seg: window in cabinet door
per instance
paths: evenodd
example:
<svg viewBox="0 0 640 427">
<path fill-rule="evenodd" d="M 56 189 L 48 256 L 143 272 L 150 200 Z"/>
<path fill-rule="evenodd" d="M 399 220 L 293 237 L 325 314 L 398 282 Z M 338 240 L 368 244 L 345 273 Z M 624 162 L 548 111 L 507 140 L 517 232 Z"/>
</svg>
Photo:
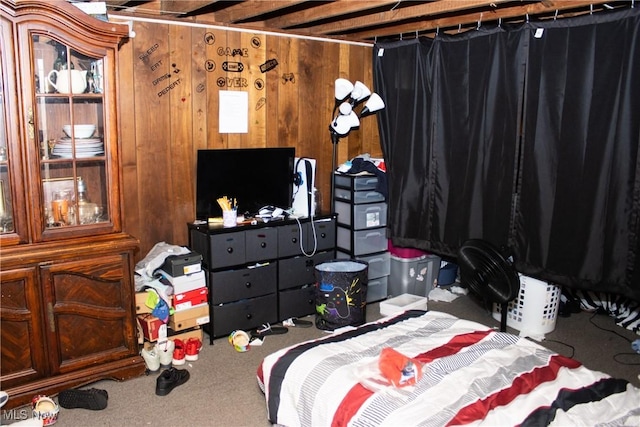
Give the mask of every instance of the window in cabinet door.
<svg viewBox="0 0 640 427">
<path fill-rule="evenodd" d="M 4 85 L 4 73 L 2 61 L 0 59 L 0 233 L 10 233 L 14 231 L 13 222 L 11 191 L 11 185 L 9 170 L 9 152 L 7 132 L 7 120 L 5 103 L 6 101 Z M 0 50 L 0 58 L 2 58 L 2 53 Z"/>
<path fill-rule="evenodd" d="M 105 151 L 105 112 L 102 93 L 102 58 L 89 57 L 54 39 L 41 35 L 33 35 L 36 72 L 35 78 L 38 132 L 41 154 L 40 158 L 43 196 L 43 211 L 45 228 L 85 225 L 109 221 L 108 202 L 107 157 Z"/>
</svg>

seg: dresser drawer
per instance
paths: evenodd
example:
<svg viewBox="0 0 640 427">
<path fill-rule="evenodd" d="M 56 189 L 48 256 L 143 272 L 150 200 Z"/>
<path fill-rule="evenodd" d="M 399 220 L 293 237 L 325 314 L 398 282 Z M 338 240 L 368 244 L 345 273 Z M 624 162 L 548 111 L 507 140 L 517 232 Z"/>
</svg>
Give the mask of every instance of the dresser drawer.
<svg viewBox="0 0 640 427">
<path fill-rule="evenodd" d="M 279 292 L 280 309 L 279 312 L 279 319 L 284 320 L 295 317 L 303 317 L 307 315 L 315 313 L 315 304 L 316 286 L 312 284 L 294 289 L 283 290 Z"/>
<path fill-rule="evenodd" d="M 216 272 L 210 273 L 210 277 L 209 288 L 211 296 L 211 304 L 219 304 L 276 292 L 277 286 L 277 263 L 273 262 L 263 266 Z"/>
<path fill-rule="evenodd" d="M 245 232 L 234 232 L 232 233 L 225 233 L 210 235 L 210 256 L 208 262 L 209 268 L 213 269 L 236 265 L 245 264 Z M 206 252 L 201 253 L 206 254 Z"/>
<path fill-rule="evenodd" d="M 278 289 L 286 289 L 296 287 L 306 284 L 310 284 L 315 282 L 315 266 L 334 258 L 334 253 L 331 251 L 318 253 L 312 257 L 300 256 L 292 258 L 283 259 L 279 261 L 279 278 Z"/>
<path fill-rule="evenodd" d="M 226 336 L 231 332 L 235 330 L 243 330 L 247 331 L 255 328 L 267 323 L 273 323 L 277 322 L 277 293 L 272 294 L 231 303 L 214 306 L 212 324 L 214 337 Z"/>
<path fill-rule="evenodd" d="M 334 248 L 336 235 L 335 230 L 336 224 L 335 219 L 324 219 L 315 221 L 298 224 L 294 224 L 278 227 L 278 257 L 284 257 L 302 255 L 303 248 L 306 254 L 312 253 L 317 243 L 316 251 L 322 251 Z M 301 231 L 302 229 L 302 250 L 301 247 Z M 315 232 L 315 241 L 314 238 L 314 230 Z"/>
<path fill-rule="evenodd" d="M 245 263 L 251 263 L 263 260 L 276 259 L 278 255 L 278 232 L 276 228 L 267 227 L 258 229 L 245 231 Z"/>
<path fill-rule="evenodd" d="M 344 202 L 335 201 L 335 210 L 338 215 L 337 220 L 339 224 L 346 225 L 356 230 L 386 226 L 387 222 L 387 207 L 386 203 L 360 204 L 356 205 Z"/>
</svg>

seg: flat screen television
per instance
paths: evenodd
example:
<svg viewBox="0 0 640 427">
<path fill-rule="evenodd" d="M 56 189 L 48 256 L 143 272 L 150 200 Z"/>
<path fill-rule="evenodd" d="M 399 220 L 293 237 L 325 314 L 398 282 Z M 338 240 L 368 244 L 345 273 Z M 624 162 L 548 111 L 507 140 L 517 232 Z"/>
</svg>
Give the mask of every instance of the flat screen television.
<svg viewBox="0 0 640 427">
<path fill-rule="evenodd" d="M 248 214 L 253 217 L 262 207 L 271 206 L 287 209 L 291 208 L 295 147 L 274 147 L 272 148 L 223 149 L 198 150 L 197 157 L 196 198 L 196 219 L 203 220 L 213 217 L 220 217 L 223 213 L 216 199 L 226 196 L 237 200 L 238 215 Z"/>
</svg>

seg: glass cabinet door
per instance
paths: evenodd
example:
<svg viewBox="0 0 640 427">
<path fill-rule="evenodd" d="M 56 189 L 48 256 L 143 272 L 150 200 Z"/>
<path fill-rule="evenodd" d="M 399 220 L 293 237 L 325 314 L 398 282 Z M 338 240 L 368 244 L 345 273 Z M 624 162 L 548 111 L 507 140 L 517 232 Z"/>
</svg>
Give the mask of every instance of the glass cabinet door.
<svg viewBox="0 0 640 427">
<path fill-rule="evenodd" d="M 4 84 L 4 78 L 3 61 L 0 61 L 0 234 L 11 233 L 14 231 L 12 202 L 11 193 L 11 185 L 9 169 L 8 155 L 9 151 L 8 142 L 6 99 Z M 4 41 L 0 47 L 0 55 L 4 52 L 1 51 L 4 45 Z"/>
<path fill-rule="evenodd" d="M 0 32 L 0 234 L 6 234 L 14 232 L 13 209 L 13 204 L 11 196 L 11 176 L 9 166 L 9 139 L 7 125 L 8 125 L 7 100 L 8 94 L 6 93 L 5 82 L 6 74 L 4 60 L 6 55 L 11 53 L 3 51 L 6 45 L 3 39 L 5 37 Z"/>
<path fill-rule="evenodd" d="M 32 113 L 34 122 L 34 139 L 39 143 L 43 225 L 45 230 L 69 227 L 82 227 L 109 222 L 108 198 L 108 157 L 105 150 L 105 108 L 102 84 L 103 58 L 85 55 L 59 40 L 40 34 L 32 35 L 35 100 L 35 109 Z"/>
</svg>

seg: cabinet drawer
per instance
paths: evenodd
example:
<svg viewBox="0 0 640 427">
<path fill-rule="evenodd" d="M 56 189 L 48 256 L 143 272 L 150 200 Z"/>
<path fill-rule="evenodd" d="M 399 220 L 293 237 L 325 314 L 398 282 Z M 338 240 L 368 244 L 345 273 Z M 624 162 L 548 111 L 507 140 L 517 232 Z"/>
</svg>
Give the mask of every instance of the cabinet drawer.
<svg viewBox="0 0 640 427">
<path fill-rule="evenodd" d="M 315 282 L 315 266 L 329 260 L 334 258 L 333 252 L 326 252 L 318 253 L 312 257 L 301 256 L 280 260 L 278 264 L 279 270 L 279 278 L 278 289 L 286 289 L 295 287 L 306 284 L 310 284 Z"/>
<path fill-rule="evenodd" d="M 278 254 L 278 250 L 277 246 L 278 242 L 278 232 L 276 228 L 267 227 L 258 229 L 245 231 L 245 262 L 250 263 L 277 258 Z"/>
<path fill-rule="evenodd" d="M 334 180 L 335 186 L 350 189 L 356 191 L 371 190 L 375 190 L 378 182 L 378 178 L 374 175 L 344 175 L 334 174 Z"/>
<path fill-rule="evenodd" d="M 210 256 L 208 263 L 210 269 L 214 269 L 229 266 L 245 264 L 245 237 L 244 232 L 234 232 L 232 233 L 225 233 L 209 235 L 210 241 Z M 208 252 L 198 252 L 205 254 Z"/>
<path fill-rule="evenodd" d="M 385 198 L 383 194 L 376 191 L 353 191 L 349 189 L 337 188 L 335 190 L 335 199 L 355 204 L 368 203 L 384 202 Z"/>
<path fill-rule="evenodd" d="M 279 292 L 279 300 L 280 304 L 279 319 L 284 320 L 294 317 L 304 317 L 304 316 L 315 313 L 315 285 L 308 285 L 294 289 L 288 289 Z"/>
<path fill-rule="evenodd" d="M 370 280 L 390 275 L 391 265 L 389 252 L 383 252 L 370 255 L 357 257 L 357 259 L 368 263 L 368 279 Z M 347 258 L 352 258 L 349 254 L 338 250 L 336 258 L 340 259 Z"/>
<path fill-rule="evenodd" d="M 354 256 L 369 254 L 386 251 L 388 245 L 385 228 L 369 229 L 354 231 L 350 229 L 338 226 L 337 231 L 337 244 L 338 248 Z"/>
<path fill-rule="evenodd" d="M 322 251 L 332 249 L 335 245 L 335 219 L 330 218 L 300 224 L 294 224 L 283 226 L 278 228 L 278 257 L 284 257 L 302 255 L 300 243 L 301 234 L 300 231 L 302 228 L 302 247 L 307 254 L 313 252 L 314 244 L 317 244 L 316 251 Z M 315 232 L 315 241 L 314 238 L 314 230 Z"/>
<path fill-rule="evenodd" d="M 378 203 L 354 205 L 349 203 L 335 201 L 335 210 L 338 215 L 337 222 L 341 224 L 349 226 L 356 230 L 386 226 L 387 220 L 387 207 L 386 203 Z"/>
<path fill-rule="evenodd" d="M 267 294 L 275 292 L 277 288 L 277 263 L 271 263 L 267 265 L 256 267 L 210 273 L 210 291 L 212 304 L 219 304 Z"/>
<path fill-rule="evenodd" d="M 259 326 L 265 323 L 274 323 L 278 321 L 277 316 L 277 293 L 263 296 L 221 305 L 215 305 L 213 308 L 213 317 L 211 326 L 213 327 L 213 337 L 225 336 L 235 330 L 250 330 Z"/>
</svg>

